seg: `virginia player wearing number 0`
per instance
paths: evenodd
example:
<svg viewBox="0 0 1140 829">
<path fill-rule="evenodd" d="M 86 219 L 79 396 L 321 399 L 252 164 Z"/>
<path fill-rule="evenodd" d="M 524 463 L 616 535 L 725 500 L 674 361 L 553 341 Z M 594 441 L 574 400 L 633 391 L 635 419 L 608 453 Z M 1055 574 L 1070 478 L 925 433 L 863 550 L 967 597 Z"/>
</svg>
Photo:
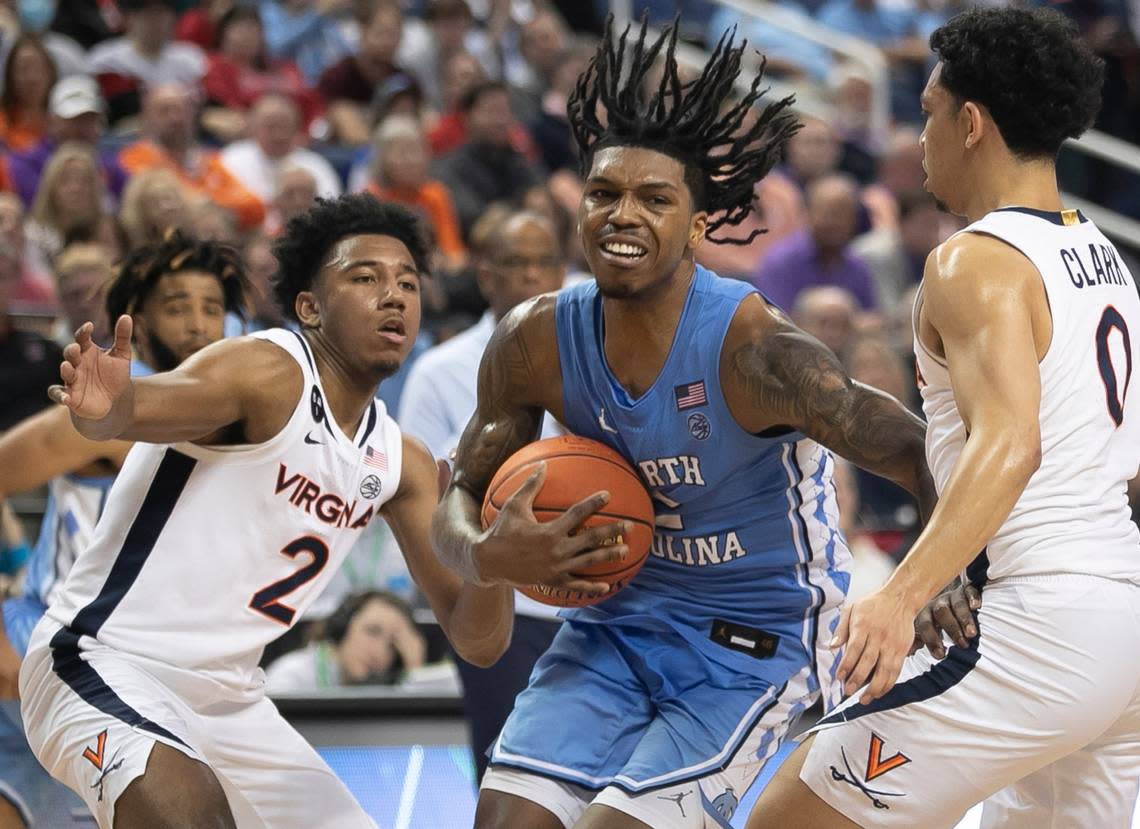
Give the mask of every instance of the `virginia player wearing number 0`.
<svg viewBox="0 0 1140 829">
<path fill-rule="evenodd" d="M 417 336 L 427 251 L 413 215 L 359 194 L 321 203 L 290 223 L 276 250 L 281 267 L 275 290 L 283 308 L 301 326 L 301 334 L 277 329 L 208 346 L 171 371 L 142 379 L 129 377 L 131 318 L 119 318 L 110 350 L 95 347 L 85 325 L 67 348 L 53 399 L 69 408 L 76 428 L 88 438 L 135 440 L 93 536 L 33 635 L 20 675 L 22 709 L 30 745 L 45 768 L 83 797 L 102 828 L 232 827 L 369 829 L 375 825 L 312 748 L 282 719 L 264 693 L 264 677 L 257 665 L 263 647 L 294 623 L 334 573 L 365 525 L 380 516 L 388 521 L 421 588 L 458 652 L 474 664 L 490 664 L 508 644 L 512 607 L 510 589 L 469 585 L 437 561 L 427 536 L 438 493 L 437 466 L 423 446 L 403 436 L 374 395 L 379 382 L 397 370 Z"/>
<path fill-rule="evenodd" d="M 837 638 L 847 649 L 839 673 L 853 697 L 818 725 L 819 731 L 791 757 L 762 795 L 750 818 L 749 828 L 952 827 L 973 804 L 986 799 L 982 827 L 1129 827 L 1140 782 L 1140 534 L 1131 518 L 1125 487 L 1140 465 L 1140 402 L 1132 369 L 1140 363 L 1140 300 L 1134 280 L 1112 243 L 1080 211 L 1064 208 L 1054 165 L 1063 141 L 1087 130 L 1099 109 L 1103 67 L 1071 25 L 1057 12 L 1009 8 L 966 11 L 931 34 L 937 61 L 921 98 L 927 121 L 922 136 L 928 191 L 971 224 L 930 253 L 913 314 L 915 350 L 928 432 L 928 459 L 940 493 L 938 506 L 908 555 L 883 588 L 848 607 Z M 951 577 L 962 570 L 983 592 L 971 639 L 936 662 L 924 651 L 907 659 L 915 613 Z"/>
</svg>

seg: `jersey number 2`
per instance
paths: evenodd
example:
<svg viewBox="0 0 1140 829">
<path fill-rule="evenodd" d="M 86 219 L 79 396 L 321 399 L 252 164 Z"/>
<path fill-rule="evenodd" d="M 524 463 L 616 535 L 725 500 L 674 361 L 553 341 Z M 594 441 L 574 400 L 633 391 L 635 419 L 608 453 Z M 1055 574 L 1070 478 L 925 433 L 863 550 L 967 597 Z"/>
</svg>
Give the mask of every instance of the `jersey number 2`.
<svg viewBox="0 0 1140 829">
<path fill-rule="evenodd" d="M 287 626 L 291 624 L 296 614 L 295 609 L 278 601 L 317 577 L 327 564 L 329 556 L 328 546 L 321 540 L 313 536 L 304 536 L 289 543 L 279 552 L 294 560 L 300 553 L 309 553 L 312 557 L 311 561 L 289 576 L 273 583 L 256 592 L 250 600 L 249 607 L 275 621 Z"/>
<path fill-rule="evenodd" d="M 1109 305 L 1104 310 L 1096 332 L 1096 347 L 1098 366 L 1106 392 L 1106 404 L 1110 415 L 1117 427 L 1122 424 L 1124 416 L 1123 408 L 1132 372 L 1132 355 L 1129 331 L 1123 317 L 1115 307 Z M 1112 363 L 1108 340 L 1110 334 L 1114 329 L 1120 332 L 1123 342 L 1126 363 L 1125 368 L 1123 388 L 1119 387 L 1115 368 Z"/>
</svg>

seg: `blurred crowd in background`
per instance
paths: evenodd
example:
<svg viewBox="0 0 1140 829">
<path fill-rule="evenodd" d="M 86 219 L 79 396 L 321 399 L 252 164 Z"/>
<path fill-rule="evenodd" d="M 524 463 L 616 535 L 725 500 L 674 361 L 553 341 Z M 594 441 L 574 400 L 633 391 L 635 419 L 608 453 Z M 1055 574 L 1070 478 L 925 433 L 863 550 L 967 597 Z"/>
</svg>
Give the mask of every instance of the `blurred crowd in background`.
<svg viewBox="0 0 1140 829">
<path fill-rule="evenodd" d="M 205 0 L 4 0 L 0 13 L 0 431 L 47 405 L 46 388 L 57 379 L 61 347 L 84 320 L 95 321 L 97 342 L 109 337 L 99 291 L 127 250 L 162 238 L 171 227 L 239 247 L 254 288 L 248 320 L 228 320 L 229 335 L 285 323 L 267 287 L 275 271 L 272 238 L 317 198 L 361 190 L 418 210 L 434 240 L 433 278 L 425 282 L 425 323 L 411 360 L 378 394 L 405 429 L 445 457 L 471 408 L 471 367 L 441 345 L 458 336 L 476 359 L 495 321 L 516 302 L 585 275 L 574 224 L 582 184 L 566 114 L 567 97 L 588 62 L 609 5 L 601 0 Z M 872 85 L 865 73 L 809 40 L 766 24 L 761 6 L 753 18 L 706 0 L 644 0 L 630 4 L 659 24 L 680 15 L 685 40 L 706 49 L 733 23 L 767 56 L 770 76 L 815 84 L 833 115 L 805 118 L 778 170 L 755 186 L 756 213 L 737 232 L 768 228 L 748 246 L 702 244 L 697 260 L 722 275 L 750 281 L 841 357 L 852 376 L 919 409 L 911 348 L 911 309 L 927 253 L 963 225 L 924 193 L 918 97 L 931 65 L 926 37 L 965 4 L 958 0 L 778 0 L 783 9 L 877 45 L 890 63 L 891 128 L 885 136 L 871 131 Z M 381 522 L 376 522 L 314 611 L 307 637 L 269 667 L 271 686 L 288 692 L 363 682 L 434 681 L 429 664 L 443 651 L 417 627 L 413 586 Z M 855 594 L 882 582 L 917 534 L 918 511 L 904 491 L 842 464 L 837 477 L 844 527 L 856 556 Z M 1140 8 L 1123 0 L 1061 0 L 1047 3 L 1072 16 L 1108 66 L 1105 103 L 1097 128 L 1133 143 L 1140 141 Z M 1140 181 L 1083 159 L 1061 159 L 1067 189 L 1140 219 Z M 16 550 L 36 533 L 35 499 L 22 496 L 19 523 L 6 509 L 0 566 L 14 590 L 21 574 Z"/>
</svg>

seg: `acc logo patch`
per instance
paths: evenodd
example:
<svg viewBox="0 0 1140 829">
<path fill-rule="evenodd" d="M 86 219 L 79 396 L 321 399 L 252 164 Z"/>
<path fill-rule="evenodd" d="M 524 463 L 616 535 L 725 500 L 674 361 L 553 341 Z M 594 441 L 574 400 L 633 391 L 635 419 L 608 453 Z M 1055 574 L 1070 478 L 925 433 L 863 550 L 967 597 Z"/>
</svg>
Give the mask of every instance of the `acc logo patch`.
<svg viewBox="0 0 1140 829">
<path fill-rule="evenodd" d="M 380 478 L 373 474 L 369 474 L 362 481 L 360 487 L 360 495 L 367 499 L 373 499 L 377 498 L 381 491 L 382 485 Z"/>
<path fill-rule="evenodd" d="M 698 440 L 706 440 L 711 434 L 711 425 L 707 417 L 702 413 L 697 412 L 688 416 L 687 423 L 691 435 Z"/>
</svg>

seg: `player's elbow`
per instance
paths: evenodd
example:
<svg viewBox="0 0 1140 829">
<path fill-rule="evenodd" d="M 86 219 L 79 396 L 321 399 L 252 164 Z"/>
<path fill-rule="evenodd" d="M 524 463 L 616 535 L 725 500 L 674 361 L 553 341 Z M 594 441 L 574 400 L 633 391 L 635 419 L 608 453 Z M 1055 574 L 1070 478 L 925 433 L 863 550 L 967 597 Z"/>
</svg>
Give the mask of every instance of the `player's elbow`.
<svg viewBox="0 0 1140 829">
<path fill-rule="evenodd" d="M 490 668 L 504 655 L 510 645 L 511 637 L 509 626 L 504 633 L 478 641 L 462 642 L 455 642 L 456 650 L 460 657 L 479 668 Z"/>
<path fill-rule="evenodd" d="M 1027 483 L 1040 466 L 1042 459 L 1041 441 L 1039 427 L 1035 426 L 1012 433 L 1009 443 L 1004 453 L 1006 466 L 1010 471 L 1011 475 L 1016 477 L 1021 483 Z"/>
</svg>

